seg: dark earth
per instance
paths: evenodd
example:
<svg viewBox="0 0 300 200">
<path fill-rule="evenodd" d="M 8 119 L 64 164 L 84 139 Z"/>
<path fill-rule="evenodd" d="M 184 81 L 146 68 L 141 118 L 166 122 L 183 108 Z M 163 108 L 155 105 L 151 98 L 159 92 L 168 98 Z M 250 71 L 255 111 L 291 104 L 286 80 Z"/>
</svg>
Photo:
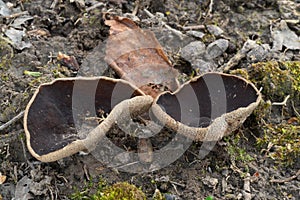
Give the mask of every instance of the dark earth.
<svg viewBox="0 0 300 200">
<path fill-rule="evenodd" d="M 128 182 L 140 188 L 146 195 L 148 199 L 153 199 L 158 190 L 167 199 L 238 199 L 255 200 L 288 199 L 295 200 L 300 199 L 300 122 L 300 91 L 300 46 L 299 42 L 300 28 L 300 1 L 258 0 L 235 1 L 223 0 L 201 0 L 197 1 L 177 0 L 148 0 L 144 1 L 116 0 L 98 1 L 94 0 L 52 1 L 0 0 L 0 162 L 0 200 L 13 199 L 98 199 L 92 196 L 100 186 L 106 187 L 118 182 Z M 210 71 L 220 71 L 240 75 L 252 81 L 262 92 L 264 101 L 237 131 L 219 141 L 212 151 L 203 160 L 197 157 L 201 144 L 194 142 L 189 148 L 177 161 L 157 171 L 139 174 L 128 173 L 109 168 L 91 155 L 75 155 L 50 163 L 43 163 L 34 159 L 27 150 L 22 120 L 22 113 L 34 92 L 40 84 L 62 77 L 74 77 L 82 73 L 87 76 L 102 75 L 119 78 L 103 61 L 103 53 L 101 48 L 108 37 L 109 27 L 104 24 L 103 17 L 106 13 L 130 18 L 137 23 L 139 27 L 153 31 L 176 69 L 180 70 L 182 82 L 202 73 Z M 269 61 L 279 61 L 279 72 L 290 70 L 292 85 L 287 89 L 279 90 L 285 81 L 278 85 L 271 78 L 268 83 L 261 81 L 275 70 L 270 70 L 260 77 L 252 66 L 261 67 Z M 110 138 L 118 142 L 120 146 L 130 147 L 135 141 L 131 139 L 117 139 L 125 136 L 116 128 L 112 130 Z M 57 57 L 59 52 L 75 58 L 79 66 L 63 62 Z M 293 70 L 285 67 L 285 61 L 296 61 Z M 17 120 L 9 125 L 5 124 L 17 116 Z M 292 132 L 283 143 L 277 142 Z M 272 85 L 268 91 L 265 84 Z M 220 48 L 213 48 L 213 43 Z M 93 74 L 96 67 L 98 74 Z M 171 138 L 172 133 L 166 132 Z M 207 53 L 198 53 L 203 50 Z"/>
</svg>

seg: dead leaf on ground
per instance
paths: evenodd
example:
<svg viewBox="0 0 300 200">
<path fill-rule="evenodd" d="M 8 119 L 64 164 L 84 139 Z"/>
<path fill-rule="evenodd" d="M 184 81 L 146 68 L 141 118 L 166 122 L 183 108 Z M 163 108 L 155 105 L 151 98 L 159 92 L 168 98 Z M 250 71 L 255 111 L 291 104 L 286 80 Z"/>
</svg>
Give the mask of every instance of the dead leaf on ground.
<svg viewBox="0 0 300 200">
<path fill-rule="evenodd" d="M 273 50 L 282 50 L 282 46 L 284 46 L 289 49 L 294 50 L 300 49 L 300 40 L 296 33 L 289 28 L 286 21 L 285 20 L 281 20 L 276 26 L 271 29 L 271 33 L 273 40 Z"/>
<path fill-rule="evenodd" d="M 23 41 L 23 36 L 25 36 L 26 35 L 24 30 L 19 30 L 12 28 L 10 28 L 5 31 L 5 35 L 11 40 L 11 45 L 12 43 L 13 47 L 19 50 L 22 50 L 26 48 L 29 48 L 33 45 L 29 42 L 27 42 Z"/>
<path fill-rule="evenodd" d="M 7 177 L 4 175 L 3 176 L 0 172 L 0 185 L 4 183 L 5 182 Z"/>
<path fill-rule="evenodd" d="M 178 87 L 178 83 L 176 79 L 178 71 L 174 69 L 156 38 L 153 32 L 140 29 L 134 22 L 127 18 L 115 17 L 112 19 L 104 21 L 106 25 L 110 26 L 110 35 L 107 42 L 106 49 L 106 55 L 105 60 L 117 73 L 121 78 L 129 81 L 139 87 L 144 92 L 154 97 L 164 90 L 175 91 Z"/>
<path fill-rule="evenodd" d="M 62 53 L 60 51 L 57 56 L 57 60 L 61 62 L 61 63 L 67 67 L 72 70 L 79 70 L 80 67 L 75 57 L 74 56 L 70 56 Z"/>
</svg>

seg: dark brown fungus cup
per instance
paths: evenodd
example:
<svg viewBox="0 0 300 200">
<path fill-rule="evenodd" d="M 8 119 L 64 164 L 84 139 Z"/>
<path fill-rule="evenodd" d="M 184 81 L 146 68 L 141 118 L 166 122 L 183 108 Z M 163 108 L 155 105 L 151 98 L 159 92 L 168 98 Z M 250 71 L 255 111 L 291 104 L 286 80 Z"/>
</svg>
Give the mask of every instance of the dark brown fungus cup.
<svg viewBox="0 0 300 200">
<path fill-rule="evenodd" d="M 126 115 L 140 114 L 148 110 L 153 101 L 152 97 L 144 95 L 142 91 L 126 81 L 104 77 L 94 77 L 92 78 L 73 78 L 57 79 L 50 83 L 42 84 L 35 93 L 26 108 L 24 118 L 24 127 L 26 135 L 28 149 L 33 156 L 39 160 L 45 162 L 51 162 L 85 150 L 91 151 L 115 122 Z"/>
<path fill-rule="evenodd" d="M 229 134 L 240 126 L 258 105 L 261 99 L 260 93 L 254 85 L 248 81 L 242 78 L 237 76 L 219 73 L 207 73 L 198 77 L 197 77 L 183 85 L 174 93 L 166 92 L 162 94 L 155 99 L 151 109 L 152 112 L 157 119 L 168 127 L 196 141 L 216 141 Z"/>
</svg>

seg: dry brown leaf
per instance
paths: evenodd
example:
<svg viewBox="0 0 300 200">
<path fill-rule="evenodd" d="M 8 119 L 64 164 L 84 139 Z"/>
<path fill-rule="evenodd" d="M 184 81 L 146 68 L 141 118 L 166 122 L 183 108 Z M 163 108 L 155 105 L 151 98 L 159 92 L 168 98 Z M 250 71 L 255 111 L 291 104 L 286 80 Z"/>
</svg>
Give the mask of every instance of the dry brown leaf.
<svg viewBox="0 0 300 200">
<path fill-rule="evenodd" d="M 57 56 L 57 60 L 61 62 L 64 65 L 70 69 L 75 70 L 79 70 L 80 67 L 75 57 L 74 56 L 70 56 L 62 53 L 60 51 Z"/>
<path fill-rule="evenodd" d="M 0 185 L 4 183 L 5 182 L 7 177 L 4 175 L 3 176 L 0 172 Z"/>
<path fill-rule="evenodd" d="M 176 79 L 178 72 L 177 70 L 173 68 L 170 62 L 164 52 L 163 49 L 155 37 L 155 35 L 150 31 L 140 29 L 134 22 L 127 18 L 115 17 L 113 19 L 105 21 L 106 25 L 110 26 L 110 35 L 106 47 L 106 55 L 105 60 L 117 73 L 120 77 L 133 83 L 146 93 L 154 97 L 164 90 L 175 91 L 178 87 L 178 83 Z"/>
</svg>

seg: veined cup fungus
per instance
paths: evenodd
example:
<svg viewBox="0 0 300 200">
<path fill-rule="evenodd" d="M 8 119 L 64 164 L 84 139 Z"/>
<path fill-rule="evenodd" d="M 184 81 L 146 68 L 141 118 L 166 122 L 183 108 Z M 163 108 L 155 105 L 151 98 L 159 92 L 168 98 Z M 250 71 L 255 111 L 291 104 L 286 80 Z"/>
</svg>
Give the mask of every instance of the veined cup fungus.
<svg viewBox="0 0 300 200">
<path fill-rule="evenodd" d="M 34 94 L 25 111 L 24 118 L 24 127 L 29 151 L 37 159 L 44 162 L 51 162 L 71 155 L 81 151 L 91 151 L 115 122 L 128 115 L 133 115 L 142 113 L 148 110 L 153 100 L 152 97 L 144 95 L 142 91 L 126 81 L 119 79 L 115 79 L 104 77 L 82 78 L 69 78 L 57 79 L 50 83 L 42 84 Z M 99 124 L 99 120 L 103 121 Z"/>
<path fill-rule="evenodd" d="M 24 120 L 24 127 L 27 139 L 27 145 L 30 152 L 37 159 L 44 162 L 51 162 L 71 155 L 83 150 L 92 151 L 103 137 L 116 122 L 122 122 L 133 116 L 140 115 L 148 111 L 162 124 L 178 133 L 196 141 L 216 141 L 229 134 L 240 126 L 258 105 L 261 99 L 261 94 L 253 84 L 241 77 L 220 73 L 206 73 L 184 84 L 173 93 L 169 92 L 163 92 L 154 98 L 145 94 L 135 86 L 125 80 L 103 77 L 83 78 L 73 78 L 57 79 L 50 83 L 42 84 L 34 94 L 25 111 Z"/>
<path fill-rule="evenodd" d="M 248 81 L 240 77 L 232 75 L 212 72 L 195 78 L 184 84 L 177 90 L 173 93 L 169 92 L 164 92 L 155 99 L 153 104 L 151 110 L 155 117 L 161 122 L 178 133 L 186 136 L 196 141 L 216 141 L 229 134 L 240 126 L 258 105 L 261 99 L 260 93 L 254 85 Z"/>
</svg>

